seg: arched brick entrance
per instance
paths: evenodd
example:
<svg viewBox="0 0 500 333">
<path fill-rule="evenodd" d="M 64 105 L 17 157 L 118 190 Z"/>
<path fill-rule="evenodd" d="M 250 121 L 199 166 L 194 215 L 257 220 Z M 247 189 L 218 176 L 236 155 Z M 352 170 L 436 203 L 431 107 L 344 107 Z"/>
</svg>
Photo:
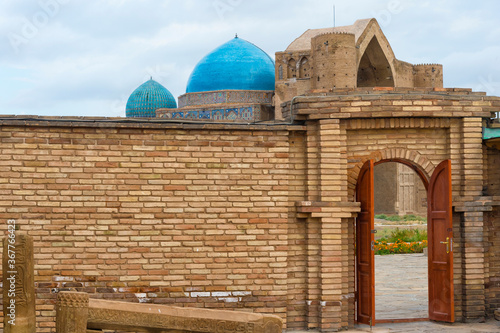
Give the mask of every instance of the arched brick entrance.
<svg viewBox="0 0 500 333">
<path fill-rule="evenodd" d="M 402 163 L 414 169 L 421 178 L 428 193 L 428 224 L 429 246 L 428 264 L 429 272 L 429 318 L 433 320 L 454 322 L 453 273 L 453 239 L 451 210 L 451 161 L 445 160 L 437 166 L 429 182 L 423 170 L 413 163 L 405 159 L 380 159 L 376 164 L 391 162 Z M 375 312 L 375 286 L 374 235 L 375 231 L 374 224 L 374 161 L 370 159 L 361 167 L 356 188 L 356 199 L 361 205 L 361 211 L 356 219 L 356 317 L 356 322 L 372 325 L 376 323 Z"/>
<path fill-rule="evenodd" d="M 356 309 L 356 278 L 355 219 L 361 209 L 356 199 L 356 187 L 361 168 L 366 161 L 393 161 L 410 165 L 427 183 L 442 161 L 451 160 L 453 246 L 454 310 L 455 322 L 483 318 L 485 303 L 484 293 L 486 268 L 475 264 L 483 260 L 485 243 L 477 241 L 483 234 L 483 212 L 490 208 L 491 200 L 483 195 L 482 121 L 491 115 L 488 108 L 479 106 L 493 103 L 487 97 L 466 91 L 408 90 L 393 88 L 374 88 L 372 89 L 328 92 L 320 91 L 294 99 L 292 108 L 287 104 L 284 111 L 293 110 L 294 121 L 303 121 L 306 128 L 304 135 L 305 149 L 296 151 L 307 160 L 304 175 L 306 183 L 303 201 L 296 202 L 297 216 L 304 219 L 304 231 L 308 236 L 306 248 L 311 255 L 305 273 L 307 277 L 305 317 L 310 326 L 326 330 L 332 327 L 353 327 Z"/>
</svg>

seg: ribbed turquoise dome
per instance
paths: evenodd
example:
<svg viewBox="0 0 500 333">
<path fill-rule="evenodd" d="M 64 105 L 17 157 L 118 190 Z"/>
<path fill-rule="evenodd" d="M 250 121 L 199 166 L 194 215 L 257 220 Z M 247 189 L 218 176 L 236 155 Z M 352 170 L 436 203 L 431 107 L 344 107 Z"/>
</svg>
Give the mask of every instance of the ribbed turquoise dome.
<svg viewBox="0 0 500 333">
<path fill-rule="evenodd" d="M 175 99 L 171 93 L 162 85 L 152 79 L 151 79 L 138 87 L 129 97 L 126 107 L 126 117 L 156 117 L 155 109 L 162 108 L 177 108 L 177 104 Z"/>
<path fill-rule="evenodd" d="M 223 90 L 275 90 L 275 69 L 273 60 L 262 50 L 253 44 L 237 37 L 222 45 L 207 55 L 197 64 L 190 77 L 187 86 L 187 93 Z"/>
</svg>

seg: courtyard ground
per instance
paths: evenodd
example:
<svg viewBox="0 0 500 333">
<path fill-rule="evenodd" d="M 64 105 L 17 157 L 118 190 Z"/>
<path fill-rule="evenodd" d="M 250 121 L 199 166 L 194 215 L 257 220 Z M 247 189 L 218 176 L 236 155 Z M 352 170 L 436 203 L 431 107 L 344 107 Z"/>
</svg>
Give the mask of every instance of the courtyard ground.
<svg viewBox="0 0 500 333">
<path fill-rule="evenodd" d="M 424 318 L 428 317 L 427 274 L 427 257 L 423 254 L 399 254 L 395 255 L 375 256 L 376 281 L 375 285 L 376 301 L 376 319 Z M 371 328 L 366 325 L 357 325 L 356 328 L 348 331 L 354 333 L 368 332 L 379 333 L 454 333 L 500 333 L 500 322 L 491 319 L 484 323 L 455 323 L 451 324 L 426 321 L 409 323 L 393 323 L 377 324 Z"/>
<path fill-rule="evenodd" d="M 416 254 L 375 255 L 375 315 L 376 319 L 395 319 L 424 318 L 428 318 L 428 289 L 427 258 L 423 253 Z"/>
<path fill-rule="evenodd" d="M 423 318 L 428 317 L 428 304 L 427 257 L 423 254 L 399 254 L 395 255 L 375 256 L 376 281 L 375 285 L 376 301 L 376 319 Z M 407 332 L 419 332 L 432 333 L 436 332 L 449 333 L 500 333 L 500 322 L 493 320 L 484 323 L 465 324 L 461 323 L 447 324 L 427 321 L 423 322 L 378 324 L 371 328 L 365 325 L 359 325 L 353 330 L 348 332 L 400 333 Z"/>
</svg>

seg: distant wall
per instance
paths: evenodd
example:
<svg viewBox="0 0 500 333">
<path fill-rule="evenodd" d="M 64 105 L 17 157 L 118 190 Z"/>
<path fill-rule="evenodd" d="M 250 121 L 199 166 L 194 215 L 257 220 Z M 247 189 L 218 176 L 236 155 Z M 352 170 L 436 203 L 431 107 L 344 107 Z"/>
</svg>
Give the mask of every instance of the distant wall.
<svg viewBox="0 0 500 333">
<path fill-rule="evenodd" d="M 375 214 L 397 214 L 396 206 L 397 198 L 397 163 L 384 163 L 376 166 L 374 169 L 374 182 L 375 194 L 374 198 L 375 210 Z"/>
</svg>

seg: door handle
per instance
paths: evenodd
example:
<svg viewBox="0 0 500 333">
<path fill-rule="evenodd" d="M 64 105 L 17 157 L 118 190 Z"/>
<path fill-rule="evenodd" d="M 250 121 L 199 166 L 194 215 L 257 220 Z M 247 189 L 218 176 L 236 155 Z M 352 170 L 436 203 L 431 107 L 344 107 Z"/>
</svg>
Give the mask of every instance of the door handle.
<svg viewBox="0 0 500 333">
<path fill-rule="evenodd" d="M 450 253 L 450 244 L 452 247 L 452 238 L 451 241 L 449 237 L 447 237 L 446 240 L 446 242 L 442 241 L 439 243 L 444 244 L 446 244 L 446 253 Z"/>
</svg>

